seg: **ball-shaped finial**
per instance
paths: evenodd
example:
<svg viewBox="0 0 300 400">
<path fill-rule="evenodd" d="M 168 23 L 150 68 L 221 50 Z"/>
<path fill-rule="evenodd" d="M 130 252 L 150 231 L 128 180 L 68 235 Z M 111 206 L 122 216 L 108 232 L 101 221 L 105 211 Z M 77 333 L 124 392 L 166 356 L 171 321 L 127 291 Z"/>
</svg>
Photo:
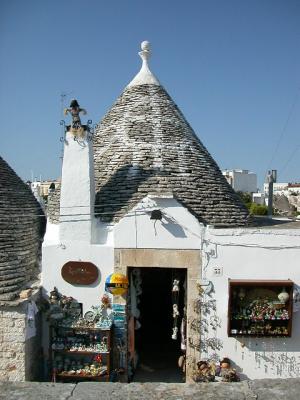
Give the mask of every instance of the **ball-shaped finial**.
<svg viewBox="0 0 300 400">
<path fill-rule="evenodd" d="M 143 41 L 141 44 L 141 49 L 144 51 L 150 51 L 150 42 L 148 41 Z"/>
</svg>

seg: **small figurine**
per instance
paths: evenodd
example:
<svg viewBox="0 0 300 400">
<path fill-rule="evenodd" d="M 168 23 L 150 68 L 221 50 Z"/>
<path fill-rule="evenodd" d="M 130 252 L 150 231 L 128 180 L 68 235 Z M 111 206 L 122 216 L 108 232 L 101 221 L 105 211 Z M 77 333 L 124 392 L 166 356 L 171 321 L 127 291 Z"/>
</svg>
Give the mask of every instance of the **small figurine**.
<svg viewBox="0 0 300 400">
<path fill-rule="evenodd" d="M 194 381 L 197 382 L 213 382 L 215 379 L 215 366 L 211 364 L 207 361 L 200 360 L 197 364 L 197 370 L 195 374 L 193 376 Z"/>
<path fill-rule="evenodd" d="M 82 126 L 79 114 L 81 113 L 86 114 L 86 110 L 82 108 L 80 108 L 79 104 L 76 99 L 72 99 L 70 104 L 70 108 L 66 108 L 64 111 L 65 116 L 69 113 L 71 114 L 72 118 L 71 132 L 76 136 L 79 135 L 79 136 L 83 136 L 84 130 L 83 126 Z"/>
<path fill-rule="evenodd" d="M 173 317 L 174 319 L 178 317 L 180 315 L 179 313 L 178 306 L 177 304 L 173 304 Z"/>
<path fill-rule="evenodd" d="M 111 308 L 111 300 L 108 294 L 105 293 L 102 297 L 101 300 L 101 308 Z"/>
<path fill-rule="evenodd" d="M 172 292 L 179 292 L 179 285 L 180 281 L 176 279 L 173 280 L 173 285 Z"/>
<path fill-rule="evenodd" d="M 220 361 L 220 365 L 219 376 L 222 377 L 222 382 L 236 382 L 240 381 L 240 379 L 235 369 L 233 368 L 231 368 L 231 363 L 229 358 L 225 357 Z"/>
<path fill-rule="evenodd" d="M 59 295 L 58 291 L 56 287 L 54 287 L 54 288 L 50 293 L 49 299 L 50 303 L 50 304 L 55 305 L 53 304 L 58 304 L 59 300 Z"/>
<path fill-rule="evenodd" d="M 174 340 L 178 339 L 177 338 L 178 331 L 178 327 L 174 327 L 173 330 L 173 332 L 171 338 Z"/>
</svg>

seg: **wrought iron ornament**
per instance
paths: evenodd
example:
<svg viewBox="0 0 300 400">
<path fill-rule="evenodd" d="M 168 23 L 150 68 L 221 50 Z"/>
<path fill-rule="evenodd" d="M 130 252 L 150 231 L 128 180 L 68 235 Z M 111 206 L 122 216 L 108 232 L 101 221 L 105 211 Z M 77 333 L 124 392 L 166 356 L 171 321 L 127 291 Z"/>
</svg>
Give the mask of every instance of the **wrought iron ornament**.
<svg viewBox="0 0 300 400">
<path fill-rule="evenodd" d="M 75 135 L 83 136 L 85 130 L 81 123 L 81 120 L 79 114 L 82 113 L 85 115 L 87 113 L 86 110 L 80 107 L 79 104 L 76 99 L 72 99 L 70 104 L 70 108 L 66 108 L 64 111 L 65 116 L 66 115 L 71 114 L 72 119 L 72 123 L 70 131 Z"/>
<path fill-rule="evenodd" d="M 60 124 L 64 130 L 63 135 L 60 139 L 61 143 L 65 141 L 66 132 L 68 131 L 72 133 L 74 137 L 74 140 L 80 144 L 84 138 L 84 134 L 86 133 L 86 140 L 90 141 L 93 140 L 94 128 L 93 124 L 91 119 L 88 120 L 86 125 L 82 125 L 79 113 L 86 114 L 86 110 L 80 107 L 78 102 L 76 99 L 72 99 L 69 108 L 64 108 L 64 115 L 70 114 L 72 118 L 72 125 L 66 125 L 65 121 L 61 119 Z"/>
</svg>

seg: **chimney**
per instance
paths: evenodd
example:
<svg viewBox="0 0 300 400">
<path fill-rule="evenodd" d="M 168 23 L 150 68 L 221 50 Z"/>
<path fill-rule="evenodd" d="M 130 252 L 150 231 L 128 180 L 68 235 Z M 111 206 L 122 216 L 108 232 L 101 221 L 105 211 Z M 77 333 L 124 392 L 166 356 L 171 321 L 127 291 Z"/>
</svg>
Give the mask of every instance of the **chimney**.
<svg viewBox="0 0 300 400">
<path fill-rule="evenodd" d="M 92 243 L 94 220 L 94 201 L 95 195 L 94 178 L 93 148 L 88 125 L 81 125 L 81 121 L 78 114 L 87 112 L 81 108 L 76 100 L 72 100 L 69 108 L 65 110 L 65 115 L 70 113 L 72 117 L 72 125 L 66 127 L 66 133 L 64 143 L 64 152 L 62 170 L 59 229 L 61 242 L 67 241 Z"/>
</svg>

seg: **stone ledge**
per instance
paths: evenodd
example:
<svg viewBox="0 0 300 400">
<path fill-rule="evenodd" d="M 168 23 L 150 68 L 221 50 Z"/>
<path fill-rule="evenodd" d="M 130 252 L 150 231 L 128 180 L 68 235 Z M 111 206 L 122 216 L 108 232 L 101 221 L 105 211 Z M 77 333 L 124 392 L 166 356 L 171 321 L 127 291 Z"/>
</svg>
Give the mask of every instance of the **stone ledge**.
<svg viewBox="0 0 300 400">
<path fill-rule="evenodd" d="M 245 381 L 238 383 L 211 383 L 189 384 L 167 383 L 132 383 L 128 384 L 116 383 L 104 383 L 88 382 L 75 384 L 59 383 L 55 384 L 43 382 L 25 382 L 21 383 L 0 382 L 0 400 L 38 400 L 42 399 L 55 400 L 157 400 L 259 400 L 298 400 L 300 391 L 300 378 L 289 379 L 265 379 L 261 380 Z"/>
</svg>

